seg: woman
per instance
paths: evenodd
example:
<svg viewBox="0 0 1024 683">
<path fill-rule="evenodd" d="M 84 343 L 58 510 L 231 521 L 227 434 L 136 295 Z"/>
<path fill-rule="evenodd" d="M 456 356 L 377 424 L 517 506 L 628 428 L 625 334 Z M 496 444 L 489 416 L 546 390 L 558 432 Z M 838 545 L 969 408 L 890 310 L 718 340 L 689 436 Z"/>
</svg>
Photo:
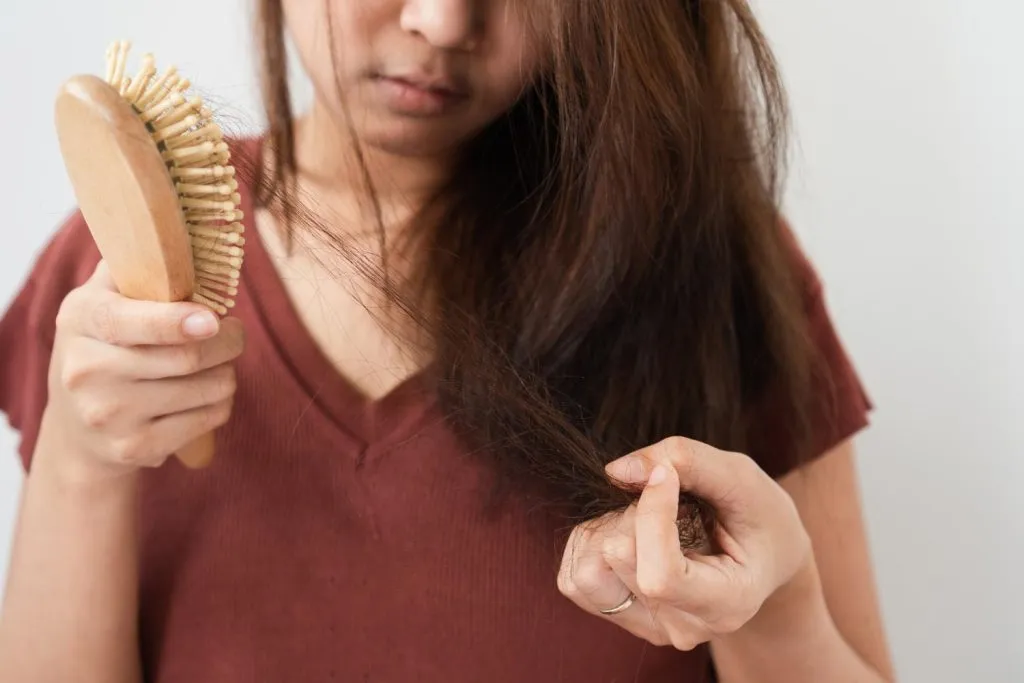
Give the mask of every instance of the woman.
<svg viewBox="0 0 1024 683">
<path fill-rule="evenodd" d="M 236 141 L 249 238 L 243 286 L 232 318 L 218 321 L 195 305 L 134 302 L 117 295 L 77 214 L 48 246 L 3 322 L 3 405 L 21 434 L 26 483 L 0 629 L 0 681 L 355 681 L 768 682 L 892 680 L 855 488 L 850 437 L 866 423 L 867 401 L 828 320 L 818 281 L 782 222 L 775 201 L 784 116 L 774 65 L 749 9 L 741 0 L 657 0 L 599 3 L 496 0 L 372 0 L 324 2 L 261 0 L 259 13 L 270 128 L 265 138 Z M 317 90 L 310 114 L 293 122 L 283 66 L 285 25 Z M 186 471 L 167 456 L 210 427 L 219 427 L 217 462 L 205 471 Z"/>
</svg>

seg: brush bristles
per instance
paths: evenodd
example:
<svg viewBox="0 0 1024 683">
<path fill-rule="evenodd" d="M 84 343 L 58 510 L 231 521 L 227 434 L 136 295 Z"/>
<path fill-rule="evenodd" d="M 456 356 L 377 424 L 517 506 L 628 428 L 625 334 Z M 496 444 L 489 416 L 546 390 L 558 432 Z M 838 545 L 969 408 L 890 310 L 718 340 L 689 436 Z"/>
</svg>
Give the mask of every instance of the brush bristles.
<svg viewBox="0 0 1024 683">
<path fill-rule="evenodd" d="M 176 186 L 184 218 L 189 230 L 196 276 L 192 299 L 223 315 L 234 305 L 243 257 L 243 215 L 239 208 L 241 200 L 228 146 L 219 127 L 199 97 L 184 95 L 191 84 L 172 66 L 159 76 L 152 54 L 143 55 L 138 73 L 133 77 L 127 76 L 125 70 L 130 43 L 123 41 L 112 44 L 107 51 L 106 80 L 131 104 L 149 129 Z"/>
</svg>

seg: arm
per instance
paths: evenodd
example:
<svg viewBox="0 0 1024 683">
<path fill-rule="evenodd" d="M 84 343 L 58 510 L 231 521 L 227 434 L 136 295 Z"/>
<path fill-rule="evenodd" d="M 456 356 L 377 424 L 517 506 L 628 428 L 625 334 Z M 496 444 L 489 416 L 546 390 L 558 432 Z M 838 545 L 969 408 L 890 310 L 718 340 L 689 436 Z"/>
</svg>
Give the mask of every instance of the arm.
<svg viewBox="0 0 1024 683">
<path fill-rule="evenodd" d="M 57 315 L 45 393 L 30 382 L 26 395 L 46 395 L 21 506 L 4 606 L 0 616 L 0 683 L 132 683 L 142 680 L 137 632 L 138 598 L 138 473 L 143 468 L 155 468 L 194 439 L 223 425 L 230 415 L 236 383 L 231 362 L 242 352 L 244 336 L 238 320 L 219 321 L 206 307 L 190 302 L 143 302 L 119 296 L 104 265 L 83 285 L 66 296 Z M 21 415 L 28 399 L 7 397 Z"/>
<path fill-rule="evenodd" d="M 74 681 L 84 683 L 133 683 L 141 680 L 137 633 L 137 582 L 136 474 L 101 481 L 76 478 L 57 465 L 57 450 L 67 446 L 48 442 L 45 429 L 34 454 L 32 472 L 26 479 L 0 621 L 0 683 L 28 683 L 56 681 Z"/>
<path fill-rule="evenodd" d="M 884 633 L 860 504 L 851 442 L 846 442 L 816 461 L 779 481 L 794 501 L 813 545 L 813 561 L 790 583 L 770 598 L 755 618 L 734 634 L 712 641 L 712 652 L 722 683 L 793 683 L 827 681 L 838 683 L 879 683 L 896 680 Z"/>
</svg>

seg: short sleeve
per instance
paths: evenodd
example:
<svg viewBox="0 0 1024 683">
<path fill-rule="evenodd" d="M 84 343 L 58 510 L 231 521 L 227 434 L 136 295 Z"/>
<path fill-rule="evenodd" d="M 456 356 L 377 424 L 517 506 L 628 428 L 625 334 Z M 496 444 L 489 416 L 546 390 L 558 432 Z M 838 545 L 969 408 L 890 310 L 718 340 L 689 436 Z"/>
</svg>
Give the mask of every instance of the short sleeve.
<svg viewBox="0 0 1024 683">
<path fill-rule="evenodd" d="M 798 418 L 781 407 L 782 402 L 769 397 L 760 407 L 750 425 L 748 439 L 750 454 L 770 476 L 778 478 L 839 445 L 867 426 L 873 405 L 831 318 L 822 281 L 812 264 L 801 249 L 794 234 L 787 229 L 786 238 L 799 274 L 797 278 L 803 300 L 807 334 L 813 351 L 810 376 L 809 399 L 803 449 L 798 448 L 800 441 Z"/>
<path fill-rule="evenodd" d="M 100 258 L 82 215 L 76 211 L 50 239 L 38 255 L 26 279 L 0 319 L 0 411 L 6 414 L 8 422 L 20 434 L 18 451 L 24 468 L 28 471 L 47 397 L 47 378 L 58 310 L 66 294 L 87 280 Z"/>
</svg>

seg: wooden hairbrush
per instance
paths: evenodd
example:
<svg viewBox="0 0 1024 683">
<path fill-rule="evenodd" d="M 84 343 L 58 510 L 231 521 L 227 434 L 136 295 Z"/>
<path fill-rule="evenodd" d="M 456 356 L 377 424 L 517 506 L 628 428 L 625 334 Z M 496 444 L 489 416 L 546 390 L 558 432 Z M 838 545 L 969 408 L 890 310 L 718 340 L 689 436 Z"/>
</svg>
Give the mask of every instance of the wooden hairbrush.
<svg viewBox="0 0 1024 683">
<path fill-rule="evenodd" d="M 61 86 L 55 102 L 55 122 L 62 156 L 82 215 L 121 295 L 135 299 L 165 302 L 192 300 L 205 305 L 220 316 L 226 314 L 236 296 L 244 241 L 237 181 L 223 133 L 199 97 L 185 95 L 190 85 L 173 66 L 158 76 L 152 55 L 145 55 L 134 79 L 124 75 L 129 42 L 120 41 L 108 48 L 105 79 L 94 75 L 76 75 Z M 188 468 L 208 466 L 214 455 L 214 435 L 211 431 L 176 453 Z"/>
</svg>

